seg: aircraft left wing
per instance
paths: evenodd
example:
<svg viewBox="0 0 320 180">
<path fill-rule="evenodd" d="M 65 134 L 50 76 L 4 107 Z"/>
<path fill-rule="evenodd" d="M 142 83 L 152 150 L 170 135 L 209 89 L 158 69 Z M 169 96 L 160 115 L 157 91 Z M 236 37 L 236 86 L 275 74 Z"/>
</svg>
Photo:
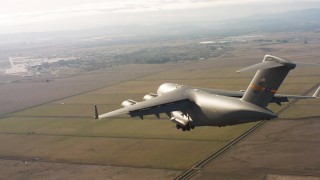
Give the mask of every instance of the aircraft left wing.
<svg viewBox="0 0 320 180">
<path fill-rule="evenodd" d="M 117 110 L 106 113 L 98 116 L 99 119 L 116 116 L 119 115 L 124 114 L 128 114 L 132 117 L 140 116 L 142 119 L 144 115 L 156 114 L 158 117 L 159 113 L 169 113 L 172 111 L 179 111 L 187 108 L 191 105 L 188 96 L 185 92 L 189 89 L 186 87 L 181 87 L 169 92 L 161 95 L 162 96 L 155 97 L 146 101 L 140 102 L 137 103 Z"/>
<path fill-rule="evenodd" d="M 192 89 L 192 87 L 181 87 L 169 92 L 161 95 L 162 96 L 155 97 L 146 101 L 141 102 L 113 111 L 103 114 L 98 116 L 99 119 L 125 114 L 129 114 L 131 117 L 135 117 L 140 116 L 142 119 L 144 115 L 154 114 L 158 117 L 160 113 L 169 113 L 173 111 L 181 111 L 187 109 L 191 106 L 191 102 L 188 95 L 188 90 Z M 280 105 L 283 102 L 287 102 L 291 99 L 302 99 L 315 98 L 319 98 L 320 90 L 320 86 L 312 96 L 291 95 L 281 94 L 275 94 L 270 103 L 276 103 Z M 236 91 L 230 91 L 210 89 L 201 89 L 202 90 L 214 94 L 231 97 L 240 98 L 243 96 L 244 92 Z"/>
</svg>

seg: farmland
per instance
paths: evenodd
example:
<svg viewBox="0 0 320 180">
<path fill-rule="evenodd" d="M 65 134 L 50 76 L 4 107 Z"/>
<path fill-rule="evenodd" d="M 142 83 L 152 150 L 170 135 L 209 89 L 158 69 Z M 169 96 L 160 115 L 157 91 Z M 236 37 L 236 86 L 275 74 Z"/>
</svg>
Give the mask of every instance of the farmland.
<svg viewBox="0 0 320 180">
<path fill-rule="evenodd" d="M 162 178 L 171 178 L 211 153 L 216 151 L 254 125 L 255 123 L 245 124 L 221 128 L 217 127 L 198 127 L 189 132 L 182 132 L 175 129 L 175 125 L 169 121 L 167 115 L 162 115 L 159 120 L 154 116 L 148 116 L 142 121 L 136 117 L 132 119 L 125 115 L 119 117 L 103 120 L 93 120 L 93 105 L 97 103 L 100 113 L 109 111 L 119 108 L 121 102 L 128 98 L 140 101 L 144 95 L 156 91 L 160 83 L 171 82 L 218 89 L 235 90 L 246 89 L 251 80 L 254 73 L 236 73 L 235 71 L 251 64 L 261 61 L 264 54 L 260 47 L 238 46 L 234 52 L 230 52 L 223 57 L 213 58 L 203 61 L 188 62 L 156 65 L 142 65 L 142 69 L 134 65 L 129 65 L 106 69 L 105 72 L 98 71 L 85 78 L 86 83 L 82 83 L 77 86 L 67 85 L 64 79 L 58 79 L 52 83 L 65 82 L 55 89 L 47 90 L 47 94 L 52 98 L 46 103 L 31 104 L 29 108 L 22 108 L 18 111 L 5 114 L 0 120 L 0 154 L 1 162 L 8 161 L 12 162 L 29 161 L 28 167 L 36 167 L 40 162 L 48 167 L 46 173 L 50 167 L 55 166 L 59 163 L 64 166 L 70 165 L 88 170 L 89 165 L 114 169 L 113 173 L 107 176 L 116 176 L 120 167 L 137 168 L 145 174 L 157 170 L 154 176 Z M 319 82 L 320 72 L 317 67 L 299 67 L 291 73 L 279 90 L 279 93 L 302 94 Z M 274 54 L 292 60 L 307 59 L 314 60 L 320 57 L 314 51 L 319 48 L 320 44 L 309 44 L 308 53 L 299 48 L 298 43 L 292 43 L 283 48 L 274 45 L 262 46 L 274 49 Z M 320 116 L 319 108 L 320 100 L 306 100 L 298 103 L 282 114 L 280 118 Z M 8 174 L 15 165 L 18 176 L 24 173 L 25 166 L 12 163 L 12 167 L 8 166 L 0 171 L 4 174 L 8 168 Z M 29 175 L 36 178 L 39 173 L 35 170 L 31 168 Z M 74 84 L 81 80 L 81 76 L 76 76 L 69 79 L 75 78 Z M 276 104 L 269 107 L 275 110 L 280 109 Z M 289 54 L 287 46 L 296 50 Z M 74 177 L 79 176 L 82 172 L 74 172 Z M 133 171 L 127 171 L 123 174 L 130 175 Z M 65 94 L 64 88 L 69 88 Z M 17 86 L 24 86 L 23 82 Z M 95 177 L 101 177 L 100 173 Z M 142 72 L 143 67 L 147 70 Z"/>
</svg>

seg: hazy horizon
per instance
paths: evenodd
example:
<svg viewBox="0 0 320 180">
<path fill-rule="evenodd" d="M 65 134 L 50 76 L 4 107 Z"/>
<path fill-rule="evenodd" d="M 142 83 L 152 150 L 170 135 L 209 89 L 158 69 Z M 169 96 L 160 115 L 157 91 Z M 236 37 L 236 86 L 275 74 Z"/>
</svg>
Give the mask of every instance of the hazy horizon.
<svg viewBox="0 0 320 180">
<path fill-rule="evenodd" d="M 73 0 L 63 1 L 61 0 L 51 1 L 31 0 L 27 1 L 17 0 L 11 0 L 13 1 L 1 2 L 0 10 L 0 34 L 26 32 L 34 32 L 72 30 L 86 29 L 114 25 L 127 25 L 131 24 L 142 25 L 150 25 L 164 23 L 189 23 L 209 21 L 217 21 L 226 19 L 246 17 L 258 14 L 279 13 L 294 10 L 299 10 L 309 8 L 320 8 L 320 2 L 313 0 L 298 2 L 291 0 L 246 0 L 241 2 L 234 0 L 158 0 L 151 1 L 141 0 L 125 0 L 120 2 L 115 0 L 111 0 L 107 2 L 100 0 Z"/>
</svg>

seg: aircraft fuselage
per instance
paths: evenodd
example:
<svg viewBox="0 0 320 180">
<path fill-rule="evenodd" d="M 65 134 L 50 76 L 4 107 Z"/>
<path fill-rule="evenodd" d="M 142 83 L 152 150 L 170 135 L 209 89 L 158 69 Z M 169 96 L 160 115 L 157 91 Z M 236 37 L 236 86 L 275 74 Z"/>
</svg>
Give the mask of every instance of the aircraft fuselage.
<svg viewBox="0 0 320 180">
<path fill-rule="evenodd" d="M 172 118 L 177 117 L 180 121 L 177 122 L 186 121 L 180 125 L 188 123 L 195 126 L 222 126 L 258 121 L 264 119 L 270 119 L 278 117 L 276 114 L 269 110 L 241 100 L 240 98 L 236 98 L 232 97 L 222 96 L 208 92 L 204 89 L 195 89 L 191 87 L 179 85 L 178 84 L 166 83 L 159 87 L 158 93 L 161 95 L 167 90 L 169 92 L 178 88 L 185 88 L 185 92 L 189 98 L 190 102 L 190 108 L 187 110 L 181 112 L 182 116 L 180 116 L 176 113 L 172 113 Z"/>
</svg>

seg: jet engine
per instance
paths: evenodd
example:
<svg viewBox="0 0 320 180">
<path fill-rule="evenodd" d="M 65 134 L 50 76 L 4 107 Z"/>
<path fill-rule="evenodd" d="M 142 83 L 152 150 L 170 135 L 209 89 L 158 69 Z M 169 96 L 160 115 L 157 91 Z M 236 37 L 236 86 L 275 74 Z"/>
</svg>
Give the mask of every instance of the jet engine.
<svg viewBox="0 0 320 180">
<path fill-rule="evenodd" d="M 136 104 L 137 102 L 133 100 L 129 99 L 127 100 L 126 100 L 121 103 L 121 107 L 123 108 L 128 106 Z"/>
<path fill-rule="evenodd" d="M 143 97 L 144 102 L 145 101 L 151 99 L 158 96 L 156 95 L 158 94 L 151 93 L 146 95 Z"/>
</svg>

